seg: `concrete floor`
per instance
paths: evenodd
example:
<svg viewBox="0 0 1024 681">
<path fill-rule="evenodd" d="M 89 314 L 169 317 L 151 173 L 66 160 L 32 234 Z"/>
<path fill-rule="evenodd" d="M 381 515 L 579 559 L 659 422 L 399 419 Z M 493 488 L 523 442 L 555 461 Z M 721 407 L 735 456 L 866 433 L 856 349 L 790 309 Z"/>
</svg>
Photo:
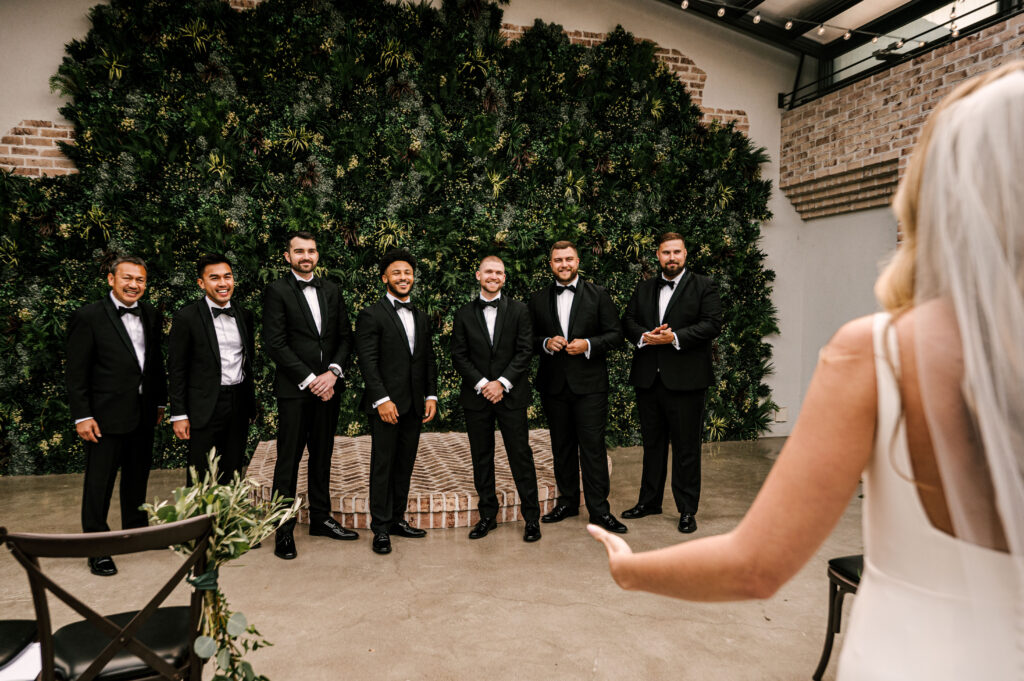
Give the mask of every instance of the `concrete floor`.
<svg viewBox="0 0 1024 681">
<path fill-rule="evenodd" d="M 585 513 L 556 525 L 542 525 L 543 539 L 534 545 L 521 542 L 522 523 L 504 524 L 482 541 L 468 541 L 465 529 L 434 530 L 423 540 L 393 538 L 394 552 L 389 557 L 372 554 L 367 531 L 355 542 L 335 542 L 297 532 L 298 559 L 288 562 L 275 558 L 269 546 L 252 552 L 222 571 L 222 585 L 233 607 L 243 613 L 274 646 L 249 655 L 257 672 L 277 681 L 361 680 L 524 680 L 728 680 L 809 679 L 820 656 L 826 616 L 826 563 L 830 557 L 862 552 L 859 495 L 811 562 L 787 585 L 768 601 L 727 604 L 697 604 L 620 590 L 609 577 L 603 549 L 585 533 Z M 752 442 L 705 445 L 702 501 L 696 538 L 730 530 L 748 508 L 783 442 L 779 438 Z M 78 531 L 81 475 L 0 478 L 0 523 L 13 531 L 69 532 Z M 139 606 L 155 588 L 152 575 L 170 574 L 178 559 L 168 552 L 118 557 L 119 576 L 94 578 L 81 560 L 50 562 L 50 574 L 100 611 L 117 612 Z M 0 618 L 33 617 L 25 575 L 7 551 L 0 554 Z M 613 449 L 612 508 L 616 515 L 633 504 L 640 479 L 640 448 Z M 650 549 L 685 540 L 676 530 L 677 515 L 667 514 L 630 522 L 627 538 L 634 550 Z M 153 471 L 148 496 L 163 496 L 184 480 L 182 471 Z M 73 620 L 72 611 L 54 607 L 56 625 Z M 833 679 L 841 635 L 825 678 Z M 111 526 L 119 525 L 116 510 L 111 510 Z M 184 590 L 170 597 L 184 603 Z"/>
</svg>

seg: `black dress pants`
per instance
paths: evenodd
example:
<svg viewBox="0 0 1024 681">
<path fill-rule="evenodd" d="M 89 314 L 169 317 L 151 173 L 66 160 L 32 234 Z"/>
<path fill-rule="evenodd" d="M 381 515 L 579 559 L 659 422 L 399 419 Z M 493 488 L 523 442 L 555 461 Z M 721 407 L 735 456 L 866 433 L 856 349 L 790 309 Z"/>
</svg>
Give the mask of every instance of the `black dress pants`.
<svg viewBox="0 0 1024 681">
<path fill-rule="evenodd" d="M 560 393 L 542 395 L 542 404 L 548 421 L 551 439 L 554 471 L 559 495 L 558 504 L 577 508 L 579 504 L 580 485 L 579 481 L 581 471 L 585 502 L 591 518 L 596 518 L 611 512 L 607 499 L 610 489 L 605 432 L 607 421 L 608 399 L 606 392 L 577 395 L 566 386 Z"/>
<path fill-rule="evenodd" d="M 374 533 L 388 532 L 393 524 L 405 520 L 411 477 L 417 452 L 423 417 L 411 411 L 399 416 L 397 425 L 384 422 L 375 410 L 369 416 L 371 443 L 369 506 L 371 517 L 371 529 Z"/>
<path fill-rule="evenodd" d="M 643 469 L 638 503 L 646 506 L 661 508 L 667 475 L 669 443 L 672 450 L 672 492 L 678 513 L 697 514 L 701 482 L 701 444 L 706 390 L 682 391 L 668 390 L 658 376 L 650 388 L 635 388 L 643 447 Z"/>
<path fill-rule="evenodd" d="M 249 419 L 243 404 L 243 387 L 239 386 L 221 386 L 213 414 L 209 422 L 201 428 L 191 427 L 189 443 L 189 465 L 196 468 L 198 474 L 201 478 L 207 470 L 207 456 L 211 448 L 216 448 L 216 453 L 219 457 L 218 484 L 229 484 L 236 472 L 240 473 L 245 463 L 245 452 L 249 428 Z"/>
<path fill-rule="evenodd" d="M 536 521 L 540 517 L 536 474 L 532 450 L 529 445 L 529 436 L 526 409 L 507 409 L 499 404 L 477 409 L 464 409 L 466 424 L 472 459 L 475 486 L 479 499 L 478 507 L 481 518 L 494 518 L 498 510 L 495 482 L 495 422 L 500 429 L 509 464 L 520 499 L 522 517 L 528 521 Z"/>
<path fill-rule="evenodd" d="M 329 488 L 333 447 L 340 405 L 340 394 L 325 402 L 312 394 L 297 398 L 278 398 L 278 422 L 277 458 L 274 472 L 273 491 L 287 498 L 295 498 L 297 478 L 303 448 L 308 449 L 307 480 L 307 492 L 311 524 L 321 522 L 331 517 Z M 293 519 L 279 530 L 291 532 L 295 523 Z"/>
<path fill-rule="evenodd" d="M 119 468 L 121 473 L 119 490 L 122 529 L 128 529 L 148 526 L 147 513 L 138 509 L 146 501 L 148 478 L 152 462 L 154 435 L 154 423 L 148 422 L 139 425 L 134 431 L 124 434 L 103 434 L 98 443 L 85 442 L 86 458 L 81 519 L 84 532 L 110 531 L 107 518 L 115 480 Z"/>
</svg>

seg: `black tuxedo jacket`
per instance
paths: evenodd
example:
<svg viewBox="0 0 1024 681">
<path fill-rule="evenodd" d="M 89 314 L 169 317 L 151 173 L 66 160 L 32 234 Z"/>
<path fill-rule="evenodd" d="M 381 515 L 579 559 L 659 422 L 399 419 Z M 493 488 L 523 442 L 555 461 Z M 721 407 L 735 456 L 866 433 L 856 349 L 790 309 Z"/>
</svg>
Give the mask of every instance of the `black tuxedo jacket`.
<svg viewBox="0 0 1024 681">
<path fill-rule="evenodd" d="M 308 394 L 308 390 L 300 390 L 298 386 L 311 374 L 319 375 L 327 371 L 330 364 L 338 364 L 344 373 L 352 348 L 352 331 L 346 304 L 336 283 L 320 278 L 321 286 L 316 289 L 320 309 L 321 329 L 319 333 L 303 293 L 298 286 L 296 277 L 289 271 L 286 275 L 270 284 L 264 294 L 262 339 L 268 354 L 276 365 L 275 394 L 278 398 L 298 398 Z M 344 390 L 345 382 L 340 378 L 333 389 L 337 394 Z"/>
<path fill-rule="evenodd" d="M 95 417 L 102 434 L 126 434 L 146 423 L 155 426 L 158 408 L 166 403 L 166 379 L 161 348 L 162 319 L 156 309 L 148 302 L 140 301 L 141 317 L 145 338 L 145 370 L 140 369 L 133 345 L 109 295 L 79 309 L 72 316 L 69 324 L 67 348 L 67 385 L 72 419 Z M 141 399 L 137 399 L 142 386 Z"/>
<path fill-rule="evenodd" d="M 493 346 L 489 335 L 481 306 L 474 300 L 457 310 L 454 317 L 454 328 L 450 346 L 453 365 L 462 378 L 460 404 L 467 409 L 482 409 L 492 406 L 490 402 L 476 391 L 475 386 L 483 378 L 493 381 L 503 376 L 512 384 L 512 388 L 496 406 L 511 409 L 527 408 L 531 400 L 530 387 L 526 375 L 532 356 L 532 327 L 527 306 L 521 302 L 510 299 L 503 295 L 499 300 L 495 322 Z"/>
<path fill-rule="evenodd" d="M 659 288 L 656 277 L 640 282 L 636 288 L 623 315 L 622 324 L 625 337 L 634 349 L 629 381 L 632 385 L 643 388 L 651 387 L 659 373 L 663 384 L 671 390 L 696 390 L 706 388 L 714 382 L 712 363 L 712 342 L 720 333 L 722 326 L 722 307 L 716 285 L 710 278 L 686 270 L 677 284 L 665 312 L 664 322 L 675 332 L 681 349 L 677 350 L 671 344 L 636 348 L 643 334 L 662 324 L 658 317 Z"/>
<path fill-rule="evenodd" d="M 567 385 L 576 394 L 608 392 L 607 354 L 621 343 L 621 332 L 618 314 L 613 302 L 604 287 L 585 281 L 580 277 L 570 313 L 569 329 L 561 329 L 557 313 L 555 286 L 553 282 L 531 296 L 529 303 L 533 332 L 533 349 L 540 359 L 535 386 L 543 394 L 559 393 Z M 591 348 L 590 359 L 583 354 L 571 356 L 564 350 L 550 356 L 543 346 L 545 339 L 560 335 L 571 341 L 577 339 L 589 339 Z"/>
<path fill-rule="evenodd" d="M 170 332 L 168 364 L 170 415 L 188 415 L 191 427 L 201 428 L 209 423 L 216 405 L 220 388 L 221 366 L 220 349 L 210 309 L 205 297 L 183 307 L 175 314 Z M 231 306 L 235 311 L 235 321 L 241 336 L 243 351 L 243 380 L 240 388 L 245 412 L 250 419 L 256 415 L 256 407 L 252 361 L 254 354 L 254 322 L 252 313 L 232 300 Z"/>
<path fill-rule="evenodd" d="M 387 396 L 395 403 L 400 415 L 411 412 L 423 416 L 425 397 L 436 395 L 437 388 L 436 375 L 437 371 L 431 335 L 426 314 L 418 308 L 413 310 L 415 330 L 415 353 L 410 353 L 408 340 L 404 326 L 390 301 L 385 296 L 360 312 L 357 318 L 355 340 L 359 366 L 366 386 L 360 406 L 368 413 L 374 413 L 373 403 Z"/>
</svg>

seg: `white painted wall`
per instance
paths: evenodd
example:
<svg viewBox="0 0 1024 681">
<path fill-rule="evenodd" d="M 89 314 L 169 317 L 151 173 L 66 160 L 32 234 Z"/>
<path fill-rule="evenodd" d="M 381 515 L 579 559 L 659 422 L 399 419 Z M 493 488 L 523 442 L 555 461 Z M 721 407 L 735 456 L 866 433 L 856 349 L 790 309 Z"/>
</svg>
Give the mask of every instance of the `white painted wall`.
<svg viewBox="0 0 1024 681">
<path fill-rule="evenodd" d="M 97 4 L 97 0 L 0 0 L 0 100 L 0 136 L 25 119 L 49 120 L 67 122 L 56 112 L 63 103 L 58 95 L 50 92 L 49 81 L 63 60 L 65 44 L 76 38 L 83 38 L 89 30 L 88 9 Z"/>
<path fill-rule="evenodd" d="M 776 424 L 771 434 L 790 433 L 820 348 L 844 320 L 873 311 L 871 288 L 879 258 L 895 244 L 895 222 L 886 209 L 803 222 L 783 195 L 776 190 L 769 204 L 775 218 L 764 226 L 762 247 L 768 255 L 766 264 L 777 272 L 773 298 L 779 314 L 781 334 L 768 340 L 774 345 L 775 373 L 769 380 L 776 403 L 788 409 L 788 421 Z M 537 17 L 568 29 L 607 33 L 620 24 L 637 36 L 680 50 L 708 75 L 703 101 L 705 107 L 742 109 L 749 115 L 751 139 L 768 150 L 772 162 L 764 168 L 766 177 L 778 186 L 781 112 L 777 107 L 777 93 L 791 90 L 799 58 L 672 6 L 653 0 L 514 0 L 505 9 L 505 22 L 529 27 Z M 0 134 L 24 119 L 58 120 L 59 97 L 49 92 L 48 81 L 62 60 L 64 43 L 87 34 L 87 13 L 94 0 L 0 0 Z"/>
</svg>

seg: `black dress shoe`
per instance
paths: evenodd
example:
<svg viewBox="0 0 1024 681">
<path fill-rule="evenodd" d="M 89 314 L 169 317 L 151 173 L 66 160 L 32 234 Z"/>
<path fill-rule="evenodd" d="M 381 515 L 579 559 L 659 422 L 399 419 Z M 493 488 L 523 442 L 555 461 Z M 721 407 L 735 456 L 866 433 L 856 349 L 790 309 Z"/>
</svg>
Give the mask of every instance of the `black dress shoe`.
<svg viewBox="0 0 1024 681">
<path fill-rule="evenodd" d="M 297 551 L 295 545 L 293 536 L 291 532 L 278 532 L 275 538 L 275 546 L 274 555 L 282 559 L 289 560 L 293 559 L 297 557 Z"/>
<path fill-rule="evenodd" d="M 598 517 L 591 517 L 590 522 L 600 526 L 610 532 L 621 534 L 624 534 L 628 532 L 628 528 L 616 519 L 612 514 L 608 513 Z"/>
<path fill-rule="evenodd" d="M 91 557 L 87 560 L 90 571 L 95 575 L 100 576 L 112 576 L 118 573 L 115 563 L 110 556 L 101 556 L 99 557 Z"/>
<path fill-rule="evenodd" d="M 559 522 L 569 517 L 579 516 L 579 508 L 566 505 L 556 505 L 550 512 L 542 516 L 541 522 L 548 523 L 554 523 Z"/>
<path fill-rule="evenodd" d="M 385 532 L 378 532 L 373 535 L 372 549 L 375 553 L 382 554 L 387 554 L 391 552 L 392 548 L 389 534 Z"/>
<path fill-rule="evenodd" d="M 421 538 L 426 536 L 427 532 L 421 529 L 413 527 L 405 520 L 403 520 L 392 524 L 389 533 L 393 535 L 409 538 Z"/>
<path fill-rule="evenodd" d="M 315 536 L 324 536 L 339 540 L 356 540 L 359 536 L 357 532 L 344 528 L 332 518 L 328 518 L 321 521 L 311 522 L 309 530 L 309 534 Z"/>
<path fill-rule="evenodd" d="M 684 533 L 691 533 L 695 532 L 697 528 L 697 524 L 693 515 L 688 513 L 682 513 L 678 525 L 679 532 Z"/>
<path fill-rule="evenodd" d="M 651 515 L 662 514 L 662 510 L 659 506 L 657 508 L 638 503 L 633 507 L 622 512 L 621 516 L 625 519 L 636 519 Z"/>
<path fill-rule="evenodd" d="M 477 539 L 485 537 L 489 531 L 496 528 L 497 524 L 495 518 L 481 518 L 468 535 L 470 539 Z"/>
<path fill-rule="evenodd" d="M 536 520 L 526 521 L 523 538 L 524 542 L 535 542 L 541 539 L 541 533 L 538 521 Z"/>
</svg>

